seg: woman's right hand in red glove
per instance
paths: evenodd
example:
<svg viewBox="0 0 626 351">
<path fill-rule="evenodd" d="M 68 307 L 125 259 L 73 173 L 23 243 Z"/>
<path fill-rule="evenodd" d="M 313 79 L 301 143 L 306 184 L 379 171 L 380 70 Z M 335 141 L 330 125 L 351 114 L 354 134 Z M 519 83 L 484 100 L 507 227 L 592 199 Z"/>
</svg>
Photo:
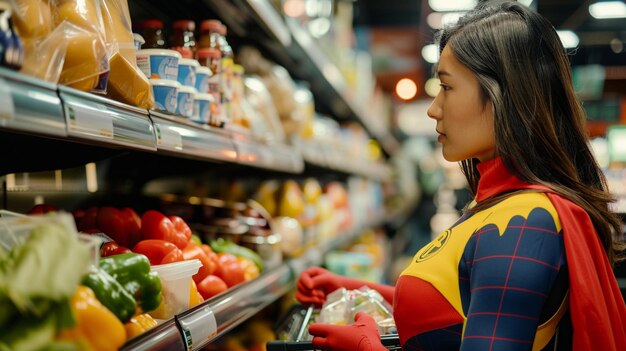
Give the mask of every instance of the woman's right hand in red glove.
<svg viewBox="0 0 626 351">
<path fill-rule="evenodd" d="M 303 271 L 297 283 L 296 299 L 303 304 L 312 304 L 318 307 L 322 305 L 326 299 L 326 296 L 332 292 L 342 287 L 342 281 L 344 278 L 320 267 L 314 266 Z"/>
</svg>

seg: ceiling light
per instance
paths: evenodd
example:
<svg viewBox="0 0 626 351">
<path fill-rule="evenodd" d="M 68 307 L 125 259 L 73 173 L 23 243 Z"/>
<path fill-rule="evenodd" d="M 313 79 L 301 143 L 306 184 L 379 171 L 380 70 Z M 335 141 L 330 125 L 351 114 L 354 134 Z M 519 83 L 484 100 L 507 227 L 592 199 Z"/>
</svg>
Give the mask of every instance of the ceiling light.
<svg viewBox="0 0 626 351">
<path fill-rule="evenodd" d="M 579 37 L 573 31 L 569 30 L 558 30 L 557 33 L 565 49 L 577 47 L 579 43 Z"/>
<path fill-rule="evenodd" d="M 599 2 L 589 5 L 588 9 L 590 14 L 597 19 L 618 18 L 622 18 L 626 17 L 626 4 L 622 1 L 607 1 L 605 2 Z"/>
<path fill-rule="evenodd" d="M 416 96 L 417 91 L 417 87 L 416 83 L 412 80 L 408 78 L 401 78 L 396 85 L 395 89 L 396 93 L 400 98 L 404 100 L 409 100 Z"/>
<path fill-rule="evenodd" d="M 430 44 L 423 47 L 421 52 L 422 56 L 427 62 L 432 63 L 437 63 L 439 54 L 437 45 L 433 44 Z"/>
<path fill-rule="evenodd" d="M 450 11 L 466 11 L 474 8 L 478 1 L 476 0 L 429 0 L 428 2 L 430 7 L 435 11 L 447 12 Z"/>
</svg>

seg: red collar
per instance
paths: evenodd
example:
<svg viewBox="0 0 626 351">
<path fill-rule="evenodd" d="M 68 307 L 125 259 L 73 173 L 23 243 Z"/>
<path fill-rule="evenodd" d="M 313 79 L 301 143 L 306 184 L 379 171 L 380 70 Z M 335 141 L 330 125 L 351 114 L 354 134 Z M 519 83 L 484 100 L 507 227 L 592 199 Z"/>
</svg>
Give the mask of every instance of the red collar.
<svg viewBox="0 0 626 351">
<path fill-rule="evenodd" d="M 479 202 L 505 192 L 512 190 L 528 188 L 530 184 L 518 178 L 510 172 L 500 157 L 496 157 L 490 160 L 481 162 L 477 164 L 477 169 L 480 174 L 480 178 L 476 195 L 476 201 Z"/>
</svg>

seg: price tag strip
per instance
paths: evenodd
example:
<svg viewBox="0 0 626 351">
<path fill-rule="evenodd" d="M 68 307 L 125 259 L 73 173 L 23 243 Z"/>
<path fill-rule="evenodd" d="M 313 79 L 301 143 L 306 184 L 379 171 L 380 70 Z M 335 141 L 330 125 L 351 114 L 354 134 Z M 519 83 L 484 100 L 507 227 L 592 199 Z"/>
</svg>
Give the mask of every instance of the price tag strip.
<svg viewBox="0 0 626 351">
<path fill-rule="evenodd" d="M 7 84 L 5 80 L 0 78 L 0 119 L 4 119 L 9 120 L 15 118 L 15 109 L 13 100 L 9 84 Z"/>
<path fill-rule="evenodd" d="M 66 105 L 65 109 L 66 121 L 69 135 L 70 134 L 81 136 L 89 135 L 89 136 L 107 139 L 113 139 L 114 132 L 113 123 L 113 115 L 103 106 L 99 106 L 89 107 L 72 103 Z"/>
<path fill-rule="evenodd" d="M 183 142 L 181 134 L 176 130 L 166 125 L 162 125 L 158 123 L 154 123 L 157 142 L 157 148 L 179 151 L 183 151 Z"/>
<path fill-rule="evenodd" d="M 215 316 L 211 309 L 207 307 L 204 307 L 183 318 L 176 318 L 180 326 L 186 346 L 188 351 L 199 350 L 217 336 L 217 324 Z"/>
</svg>

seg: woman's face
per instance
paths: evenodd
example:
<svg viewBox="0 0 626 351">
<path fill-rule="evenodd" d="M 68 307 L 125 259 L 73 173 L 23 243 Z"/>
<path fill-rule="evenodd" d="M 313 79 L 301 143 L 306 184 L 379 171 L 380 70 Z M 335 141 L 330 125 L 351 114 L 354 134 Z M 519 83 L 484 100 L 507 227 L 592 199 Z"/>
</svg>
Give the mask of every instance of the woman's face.
<svg viewBox="0 0 626 351">
<path fill-rule="evenodd" d="M 493 112 L 490 100 L 484 105 L 481 99 L 479 82 L 472 71 L 457 60 L 450 48 L 446 46 L 442 52 L 439 62 L 437 73 L 441 83 L 440 91 L 427 111 L 428 116 L 437 121 L 436 130 L 439 135 L 438 140 L 442 145 L 444 158 L 451 162 L 456 162 L 471 158 L 477 158 L 483 161 L 493 158 L 495 154 L 495 138 Z"/>
</svg>

